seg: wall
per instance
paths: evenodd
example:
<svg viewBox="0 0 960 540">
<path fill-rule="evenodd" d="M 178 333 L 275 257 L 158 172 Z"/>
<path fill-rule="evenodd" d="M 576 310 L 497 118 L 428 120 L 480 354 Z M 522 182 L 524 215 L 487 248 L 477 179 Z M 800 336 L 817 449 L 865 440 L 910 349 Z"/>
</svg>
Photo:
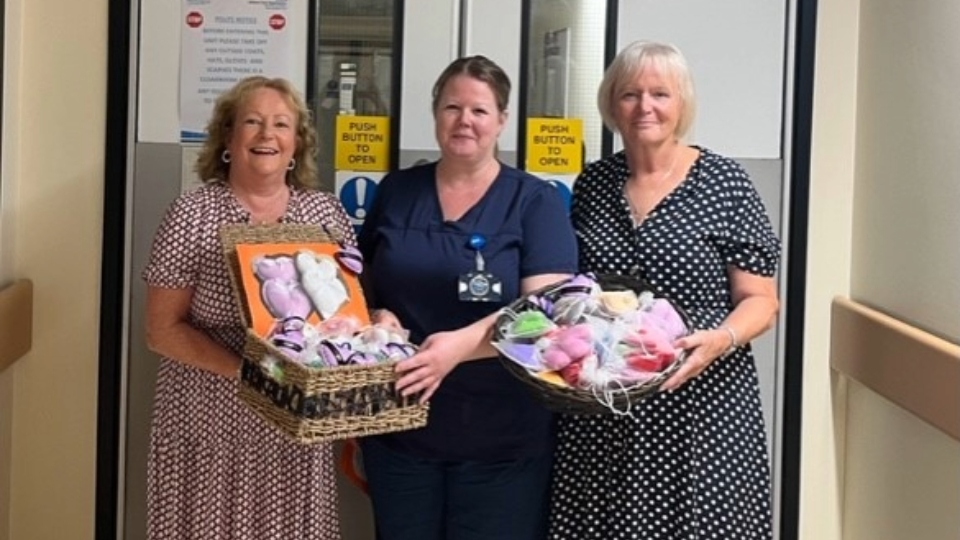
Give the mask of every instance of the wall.
<svg viewBox="0 0 960 540">
<path fill-rule="evenodd" d="M 844 540 L 899 540 L 903 539 L 954 540 L 960 536 L 960 515 L 956 511 L 960 504 L 960 443 L 920 420 L 915 416 L 856 382 L 850 382 L 848 425 L 857 427 L 847 435 L 843 536 Z"/>
<path fill-rule="evenodd" d="M 906 0 L 877 0 L 864 4 L 861 17 L 858 116 L 857 161 L 852 297 L 954 342 L 960 342 L 960 248 L 957 238 L 960 230 L 960 183 L 956 175 L 960 165 L 960 117 L 953 113 L 956 108 L 956 88 L 960 80 L 960 40 L 955 23 L 960 17 L 960 4 L 952 2 L 917 3 Z"/>
<path fill-rule="evenodd" d="M 20 54 L 22 37 L 21 22 L 21 6 L 19 1 L 6 1 L 4 13 L 3 105 L 2 148 L 0 152 L 0 164 L 2 168 L 0 180 L 0 287 L 4 287 L 18 277 L 14 267 L 14 236 L 16 216 L 17 184 L 16 179 L 19 175 L 19 140 L 15 135 L 20 123 L 19 107 L 13 104 L 19 104 Z M 13 396 L 13 367 L 0 373 L 0 540 L 9 540 L 11 499 Z"/>
<path fill-rule="evenodd" d="M 958 242 L 960 186 L 955 173 L 960 167 L 960 119 L 955 114 L 955 88 L 960 81 L 959 41 L 954 22 L 960 18 L 960 5 L 950 2 L 913 2 L 909 0 L 877 0 L 862 3 L 860 21 L 860 45 L 852 272 L 850 297 L 957 344 L 960 340 L 960 249 Z M 954 539 L 960 534 L 960 444 L 862 386 L 850 384 L 848 424 L 858 429 L 848 431 L 844 499 L 844 539 L 892 540 L 901 538 Z"/>
<path fill-rule="evenodd" d="M 4 113 L 3 185 L 13 184 L 15 214 L 12 275 L 34 279 L 35 291 L 34 350 L 0 376 L 0 403 L 11 403 L 9 414 L 0 417 L 9 433 L 9 484 L 10 501 L 8 523 L 0 523 L 0 538 L 25 539 L 93 538 L 94 512 L 99 275 L 104 146 L 106 78 L 107 0 L 28 2 L 24 0 L 7 0 L 5 86 L 8 109 Z"/>
<path fill-rule="evenodd" d="M 860 385 L 829 373 L 829 303 L 833 295 L 847 295 L 957 343 L 960 329 L 960 283 L 956 231 L 960 229 L 960 215 L 950 206 L 960 199 L 954 172 L 959 164 L 954 152 L 960 133 L 957 119 L 943 113 L 954 108 L 950 90 L 960 78 L 960 66 L 953 61 L 958 43 L 950 23 L 960 15 L 960 7 L 947 3 L 919 4 L 905 0 L 882 0 L 870 2 L 819 2 L 811 181 L 805 350 L 800 538 L 821 540 L 954 539 L 960 530 L 960 519 L 954 510 L 960 505 L 960 444 Z"/>
<path fill-rule="evenodd" d="M 845 401 L 844 382 L 833 379 L 829 366 L 830 323 L 829 318 L 831 298 L 848 293 L 850 278 L 855 136 L 857 39 L 859 10 L 858 2 L 835 2 L 819 1 L 818 6 L 813 129 L 812 133 L 804 349 L 804 358 L 791 357 L 788 351 L 787 362 L 803 361 L 803 392 L 801 447 L 800 540 L 837 540 L 841 538 L 842 462 Z"/>
</svg>

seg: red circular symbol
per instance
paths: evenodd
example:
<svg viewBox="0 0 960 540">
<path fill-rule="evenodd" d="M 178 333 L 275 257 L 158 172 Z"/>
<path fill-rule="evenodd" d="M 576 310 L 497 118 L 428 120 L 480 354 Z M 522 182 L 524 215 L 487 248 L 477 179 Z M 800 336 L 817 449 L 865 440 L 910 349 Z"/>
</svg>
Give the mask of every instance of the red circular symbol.
<svg viewBox="0 0 960 540">
<path fill-rule="evenodd" d="M 186 24 L 192 28 L 197 28 L 203 24 L 203 15 L 199 12 L 194 11 L 187 14 L 186 19 Z"/>
<path fill-rule="evenodd" d="M 280 14 L 273 14 L 269 19 L 269 25 L 272 29 L 277 30 L 281 29 L 286 25 L 286 21 L 284 16 Z"/>
</svg>

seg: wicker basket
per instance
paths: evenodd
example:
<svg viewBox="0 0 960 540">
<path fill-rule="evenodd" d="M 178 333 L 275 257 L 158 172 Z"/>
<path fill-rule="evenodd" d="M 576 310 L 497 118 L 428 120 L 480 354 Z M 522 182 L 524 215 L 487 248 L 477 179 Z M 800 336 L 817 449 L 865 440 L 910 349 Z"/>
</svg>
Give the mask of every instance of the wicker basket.
<svg viewBox="0 0 960 540">
<path fill-rule="evenodd" d="M 220 237 L 237 301 L 248 329 L 244 351 L 239 392 L 239 398 L 264 419 L 302 443 L 316 443 L 413 429 L 426 426 L 428 409 L 413 397 L 404 397 L 395 390 L 395 362 L 337 367 L 312 368 L 290 359 L 250 328 L 250 308 L 243 290 L 239 262 L 235 247 L 239 244 L 271 243 L 280 244 L 295 244 L 335 242 L 337 238 L 317 225 L 293 224 L 279 224 L 264 226 L 228 225 L 221 228 Z"/>
<path fill-rule="evenodd" d="M 682 352 L 673 363 L 653 378 L 637 385 L 616 389 L 609 389 L 602 398 L 592 391 L 554 382 L 531 372 L 512 360 L 501 355 L 501 362 L 507 370 L 528 386 L 536 398 L 550 410 L 565 414 L 590 415 L 621 413 L 629 414 L 633 404 L 657 392 L 662 384 L 679 369 L 686 359 L 686 353 Z M 643 281 L 633 277 L 609 274 L 596 276 L 596 280 L 603 291 L 631 290 L 638 294 L 649 290 L 660 298 L 664 298 Z M 529 299 L 529 294 L 508 305 L 509 309 L 516 313 L 540 308 Z M 498 341 L 504 337 L 504 330 L 512 319 L 503 313 L 496 321 L 493 338 Z M 537 291 L 533 295 L 549 297 L 559 289 L 563 282 Z M 671 303 L 683 320 L 688 329 L 693 328 L 689 318 L 672 300 Z"/>
</svg>

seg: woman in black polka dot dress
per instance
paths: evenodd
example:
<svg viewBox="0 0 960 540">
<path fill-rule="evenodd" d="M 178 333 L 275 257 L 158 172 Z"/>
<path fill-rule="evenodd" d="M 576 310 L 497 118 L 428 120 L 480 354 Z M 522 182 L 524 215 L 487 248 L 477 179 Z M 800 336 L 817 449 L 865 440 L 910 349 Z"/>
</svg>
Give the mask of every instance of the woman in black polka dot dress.
<svg viewBox="0 0 960 540">
<path fill-rule="evenodd" d="M 606 125 L 622 135 L 625 150 L 590 165 L 575 184 L 572 216 L 579 240 L 582 271 L 636 275 L 680 304 L 694 323 L 695 331 L 676 344 L 690 352 L 686 365 L 665 383 L 662 392 L 635 405 L 632 415 L 566 416 L 561 418 L 551 506 L 550 538 L 555 540 L 676 539 L 772 539 L 769 465 L 756 370 L 749 341 L 773 326 L 778 306 L 774 275 L 781 249 L 755 188 L 740 165 L 707 149 L 680 143 L 693 120 L 695 104 L 691 77 L 681 53 L 671 45 L 637 41 L 623 50 L 607 70 L 599 92 L 599 106 Z"/>
</svg>

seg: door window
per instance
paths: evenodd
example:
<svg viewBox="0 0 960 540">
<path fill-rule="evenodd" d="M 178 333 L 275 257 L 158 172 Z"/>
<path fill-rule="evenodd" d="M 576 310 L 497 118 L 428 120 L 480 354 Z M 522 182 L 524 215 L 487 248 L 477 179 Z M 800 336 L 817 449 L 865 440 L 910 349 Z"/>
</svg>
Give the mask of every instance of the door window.
<svg viewBox="0 0 960 540">
<path fill-rule="evenodd" d="M 337 164 L 337 140 L 356 136 L 358 132 L 341 124 L 338 130 L 338 116 L 375 117 L 389 119 L 391 115 L 395 52 L 394 47 L 395 2 L 391 0 L 324 0 L 317 3 L 317 26 L 315 65 L 315 117 L 319 140 L 319 171 L 321 188 L 328 191 L 336 191 L 336 171 L 345 169 Z M 384 158 L 382 149 L 374 146 L 369 154 L 358 153 L 351 156 L 361 166 L 364 159 L 377 160 Z M 390 122 L 385 119 L 382 124 L 371 118 L 378 127 L 370 137 L 386 134 L 389 139 Z"/>
</svg>

